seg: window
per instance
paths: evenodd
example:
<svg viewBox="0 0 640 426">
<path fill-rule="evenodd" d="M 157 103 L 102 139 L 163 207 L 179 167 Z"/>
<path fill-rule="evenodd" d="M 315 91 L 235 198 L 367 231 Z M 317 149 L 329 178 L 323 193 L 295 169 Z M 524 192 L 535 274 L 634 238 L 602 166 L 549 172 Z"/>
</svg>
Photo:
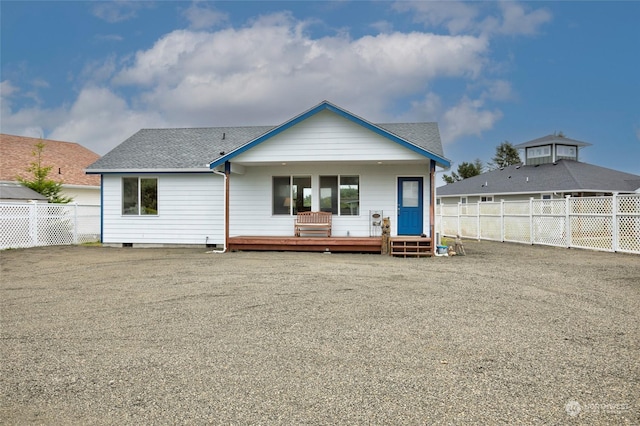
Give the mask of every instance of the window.
<svg viewBox="0 0 640 426">
<path fill-rule="evenodd" d="M 546 157 L 551 156 L 551 153 L 550 146 L 546 145 L 548 146 L 535 147 L 527 148 L 527 158 L 533 158 Z"/>
<path fill-rule="evenodd" d="M 293 177 L 292 196 L 294 202 L 292 206 L 293 210 L 293 214 L 297 214 L 298 212 L 311 211 L 312 205 L 312 198 L 311 177 Z"/>
<path fill-rule="evenodd" d="M 340 215 L 359 215 L 359 176 L 340 176 Z"/>
<path fill-rule="evenodd" d="M 291 203 L 291 192 L 290 179 L 289 175 L 284 177 L 273 177 L 273 215 L 282 214 L 290 215 Z"/>
<path fill-rule="evenodd" d="M 556 145 L 556 150 L 557 156 L 562 157 L 568 157 L 575 158 L 576 156 L 576 147 L 574 146 L 558 145 L 557 147 Z"/>
<path fill-rule="evenodd" d="M 277 176 L 273 178 L 273 214 L 276 215 L 282 214 L 287 215 L 305 211 L 311 211 L 312 199 L 311 176 Z"/>
<path fill-rule="evenodd" d="M 335 215 L 352 216 L 359 215 L 359 176 L 341 176 L 319 176 L 319 200 L 313 200 L 312 183 L 311 176 L 273 176 L 273 206 L 272 210 L 274 215 L 289 215 L 312 210 L 313 206 L 324 212 L 330 212 Z"/>
<path fill-rule="evenodd" d="M 320 210 L 344 216 L 355 216 L 359 215 L 359 176 L 320 176 Z"/>
<path fill-rule="evenodd" d="M 158 215 L 157 200 L 157 178 L 126 177 L 122 179 L 122 215 Z"/>
<path fill-rule="evenodd" d="M 338 176 L 320 176 L 320 210 L 324 212 L 330 212 L 334 214 L 338 214 L 338 208 L 339 204 L 338 199 Z"/>
<path fill-rule="evenodd" d="M 493 202 L 493 196 L 481 196 L 481 202 Z"/>
</svg>

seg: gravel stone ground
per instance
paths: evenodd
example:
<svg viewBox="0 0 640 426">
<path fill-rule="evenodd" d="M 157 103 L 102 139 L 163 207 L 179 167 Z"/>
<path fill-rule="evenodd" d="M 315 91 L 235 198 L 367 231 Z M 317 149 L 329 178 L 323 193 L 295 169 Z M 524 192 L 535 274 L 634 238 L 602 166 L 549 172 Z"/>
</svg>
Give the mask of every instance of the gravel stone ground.
<svg viewBox="0 0 640 426">
<path fill-rule="evenodd" d="M 465 241 L 467 256 L 403 259 L 377 255 L 268 252 L 206 253 L 206 249 L 71 247 L 52 247 L 1 251 L 0 310 L 0 424 L 561 424 L 640 424 L 640 256 L 492 242 Z"/>
</svg>

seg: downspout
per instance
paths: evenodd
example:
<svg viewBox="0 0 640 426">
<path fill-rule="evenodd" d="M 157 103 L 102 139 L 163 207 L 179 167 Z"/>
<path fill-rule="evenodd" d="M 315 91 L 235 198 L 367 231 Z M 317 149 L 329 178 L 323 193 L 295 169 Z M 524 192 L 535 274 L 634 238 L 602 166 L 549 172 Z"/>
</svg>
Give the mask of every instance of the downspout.
<svg viewBox="0 0 640 426">
<path fill-rule="evenodd" d="M 223 247 L 223 251 L 217 250 L 212 250 L 207 253 L 226 253 L 227 249 L 228 231 L 228 180 L 227 163 L 225 163 L 225 172 L 222 172 L 215 169 L 212 170 L 215 174 L 223 176 L 224 180 L 224 227 L 225 233 Z"/>
<path fill-rule="evenodd" d="M 435 179 L 436 163 L 433 159 L 430 162 L 430 171 L 429 175 L 430 187 L 430 198 L 429 215 L 430 217 L 429 222 L 430 229 L 431 247 L 432 255 L 435 255 L 436 244 L 437 244 L 435 232 L 435 195 Z"/>
</svg>

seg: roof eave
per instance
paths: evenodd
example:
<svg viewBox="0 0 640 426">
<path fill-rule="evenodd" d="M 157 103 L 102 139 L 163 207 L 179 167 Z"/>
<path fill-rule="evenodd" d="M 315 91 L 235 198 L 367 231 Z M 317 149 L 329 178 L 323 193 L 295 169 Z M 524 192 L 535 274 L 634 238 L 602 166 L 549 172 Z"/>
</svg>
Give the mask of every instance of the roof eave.
<svg viewBox="0 0 640 426">
<path fill-rule="evenodd" d="M 131 174 L 136 173 L 141 174 L 164 173 L 211 173 L 210 167 L 205 166 L 201 168 L 151 168 L 129 169 L 89 169 L 85 170 L 85 174 Z"/>
</svg>

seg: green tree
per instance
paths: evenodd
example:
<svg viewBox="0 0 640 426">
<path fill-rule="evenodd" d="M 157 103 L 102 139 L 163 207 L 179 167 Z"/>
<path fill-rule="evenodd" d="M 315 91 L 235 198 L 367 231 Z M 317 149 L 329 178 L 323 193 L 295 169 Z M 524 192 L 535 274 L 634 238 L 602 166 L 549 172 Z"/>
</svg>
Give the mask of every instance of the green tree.
<svg viewBox="0 0 640 426">
<path fill-rule="evenodd" d="M 35 158 L 35 161 L 31 162 L 26 171 L 32 174 L 32 178 L 17 177 L 18 181 L 23 185 L 39 193 L 48 198 L 49 202 L 65 204 L 73 201 L 71 197 L 62 196 L 62 182 L 57 182 L 47 177 L 54 166 L 44 166 L 42 163 L 42 155 L 44 150 L 45 144 L 40 142 L 34 146 L 35 148 L 32 154 Z"/>
<path fill-rule="evenodd" d="M 484 167 L 482 161 L 479 159 L 477 159 L 472 162 L 463 162 L 459 164 L 457 169 L 457 173 L 452 171 L 451 175 L 443 174 L 443 180 L 447 183 L 453 183 L 473 176 L 480 175 L 483 171 Z"/>
<path fill-rule="evenodd" d="M 518 164 L 522 162 L 518 151 L 510 142 L 506 141 L 496 147 L 495 155 L 489 165 L 490 170 L 500 169 L 508 166 Z"/>
</svg>

